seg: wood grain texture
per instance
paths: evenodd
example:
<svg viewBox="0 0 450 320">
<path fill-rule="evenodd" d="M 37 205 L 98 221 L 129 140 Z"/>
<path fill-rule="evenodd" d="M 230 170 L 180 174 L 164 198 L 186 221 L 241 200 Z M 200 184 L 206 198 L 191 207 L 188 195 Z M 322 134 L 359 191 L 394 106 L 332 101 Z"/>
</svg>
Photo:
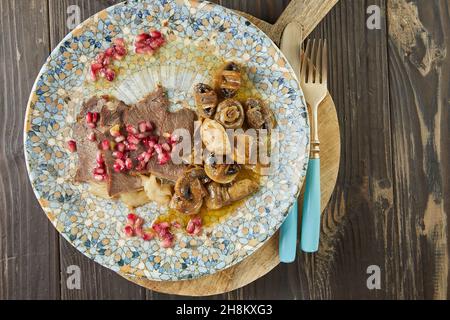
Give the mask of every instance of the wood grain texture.
<svg viewBox="0 0 450 320">
<path fill-rule="evenodd" d="M 313 33 L 311 37 L 328 39 L 330 55 L 330 91 L 337 105 L 343 143 L 342 147 L 341 168 L 335 192 L 322 218 L 321 241 L 319 252 L 315 255 L 303 254 L 297 264 L 297 270 L 289 272 L 290 281 L 303 281 L 303 288 L 292 288 L 292 297 L 311 299 L 373 299 L 390 298 L 388 291 L 392 284 L 392 278 L 401 270 L 394 267 L 391 258 L 391 251 L 401 249 L 388 246 L 386 237 L 392 233 L 394 203 L 392 173 L 392 161 L 389 93 L 386 30 L 386 22 L 383 18 L 382 30 L 369 31 L 366 27 L 366 9 L 369 5 L 376 4 L 383 10 L 386 5 L 385 1 L 340 1 Z M 366 270 L 369 265 L 379 265 L 382 271 L 382 289 L 370 291 L 366 286 Z"/>
<path fill-rule="evenodd" d="M 23 122 L 28 98 L 35 78 L 48 55 L 50 47 L 48 33 L 48 12 L 47 1 L 9 0 L 1 0 L 0 5 L 0 82 L 2 89 L 0 100 L 0 262 L 0 299 L 59 299 L 59 261 L 57 232 L 45 217 L 34 195 L 29 181 L 24 159 L 23 144 Z"/>
<path fill-rule="evenodd" d="M 403 269 L 401 281 L 397 281 L 397 288 L 389 288 L 400 298 L 449 299 L 449 249 L 448 244 L 450 203 L 449 194 L 450 133 L 449 129 L 450 89 L 450 61 L 448 57 L 450 45 L 450 4 L 447 0 L 420 1 L 390 0 L 388 8 L 389 30 L 389 69 L 393 149 L 395 205 L 396 232 L 392 234 L 392 244 L 399 243 L 401 250 L 393 252 L 393 259 L 398 262 L 397 268 Z"/>
</svg>

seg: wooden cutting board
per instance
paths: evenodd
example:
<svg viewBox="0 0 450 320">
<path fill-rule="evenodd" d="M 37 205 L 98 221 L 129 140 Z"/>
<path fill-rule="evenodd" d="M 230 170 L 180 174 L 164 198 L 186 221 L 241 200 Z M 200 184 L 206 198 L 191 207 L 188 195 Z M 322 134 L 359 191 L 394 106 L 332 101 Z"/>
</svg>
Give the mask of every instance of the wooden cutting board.
<svg viewBox="0 0 450 320">
<path fill-rule="evenodd" d="M 278 231 L 272 238 L 263 245 L 260 249 L 238 264 L 215 274 L 193 280 L 175 281 L 152 281 L 141 278 L 125 278 L 148 289 L 163 293 L 190 296 L 205 296 L 219 294 L 237 289 L 246 285 L 265 275 L 279 264 L 278 247 Z M 340 136 L 339 125 L 335 105 L 329 94 L 319 108 L 319 130 L 321 141 L 321 202 L 322 208 L 326 207 L 334 189 L 338 173 L 340 161 Z M 275 43 L 279 45 L 284 28 L 291 22 L 296 21 L 306 37 L 339 0 L 292 0 L 289 5 L 274 25 L 265 22 L 247 14 L 239 12 L 263 30 Z M 303 201 L 303 190 L 299 198 L 299 204 Z M 298 211 L 301 216 L 301 204 Z"/>
</svg>

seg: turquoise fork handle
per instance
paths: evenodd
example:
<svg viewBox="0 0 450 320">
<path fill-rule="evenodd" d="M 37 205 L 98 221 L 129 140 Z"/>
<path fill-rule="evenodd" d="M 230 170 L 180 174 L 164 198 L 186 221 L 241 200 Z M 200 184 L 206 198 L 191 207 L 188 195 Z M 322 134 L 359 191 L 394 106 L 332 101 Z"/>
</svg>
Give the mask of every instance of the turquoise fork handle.
<svg viewBox="0 0 450 320">
<path fill-rule="evenodd" d="M 302 215 L 301 249 L 305 252 L 311 253 L 318 251 L 320 231 L 321 211 L 321 204 L 320 173 L 320 159 L 310 159 L 307 173 L 303 206 Z"/>
<path fill-rule="evenodd" d="M 281 227 L 280 231 L 279 248 L 279 252 L 280 262 L 285 263 L 290 263 L 294 262 L 296 257 L 297 236 L 298 206 L 296 199 L 294 203 L 289 211 L 288 215 L 285 220 Z"/>
</svg>

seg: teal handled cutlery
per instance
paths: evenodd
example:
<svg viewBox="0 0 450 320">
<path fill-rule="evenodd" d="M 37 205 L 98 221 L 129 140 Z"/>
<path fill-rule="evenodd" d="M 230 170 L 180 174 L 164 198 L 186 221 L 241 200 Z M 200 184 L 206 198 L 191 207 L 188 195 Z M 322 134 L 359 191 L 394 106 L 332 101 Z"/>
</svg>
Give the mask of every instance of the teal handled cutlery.
<svg viewBox="0 0 450 320">
<path fill-rule="evenodd" d="M 327 95 L 327 46 L 326 41 L 319 40 L 307 41 L 306 49 L 301 61 L 301 65 L 300 84 L 304 94 L 306 101 L 310 108 L 311 114 L 311 146 L 310 157 L 305 185 L 305 189 L 302 213 L 302 222 L 300 246 L 304 252 L 317 252 L 319 245 L 321 211 L 320 164 L 320 144 L 318 130 L 318 108 Z"/>
<path fill-rule="evenodd" d="M 327 95 L 327 46 L 325 41 L 308 40 L 305 51 L 301 55 L 301 32 L 295 24 L 287 26 L 283 35 L 281 43 L 281 49 L 295 70 L 311 113 L 311 147 L 310 158 L 306 180 L 304 199 L 302 211 L 302 227 L 300 245 L 303 252 L 317 252 L 319 244 L 321 207 L 320 203 L 321 199 L 320 176 L 320 144 L 318 132 L 318 107 Z M 287 217 L 280 230 L 279 254 L 281 262 L 288 263 L 295 262 L 297 238 L 298 205 L 296 200 L 289 212 Z"/>
<path fill-rule="evenodd" d="M 294 262 L 296 257 L 297 237 L 298 233 L 297 229 L 298 221 L 298 205 L 296 200 L 290 209 L 287 217 L 280 230 L 279 251 L 280 262 L 286 263 L 290 263 Z M 286 26 L 282 36 L 280 48 L 290 63 L 299 80 L 300 75 L 300 56 L 302 41 L 302 28 L 298 23 L 292 22 Z"/>
</svg>

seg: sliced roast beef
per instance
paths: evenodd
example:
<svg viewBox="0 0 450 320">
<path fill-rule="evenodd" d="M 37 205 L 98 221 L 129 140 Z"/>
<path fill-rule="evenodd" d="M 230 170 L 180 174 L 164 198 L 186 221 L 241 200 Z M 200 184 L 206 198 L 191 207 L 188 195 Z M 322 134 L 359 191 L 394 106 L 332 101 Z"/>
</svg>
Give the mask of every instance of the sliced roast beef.
<svg viewBox="0 0 450 320">
<path fill-rule="evenodd" d="M 186 130 L 186 134 L 190 135 L 191 146 L 190 151 L 192 147 L 192 140 L 194 128 L 194 123 L 196 115 L 193 111 L 186 109 L 182 109 L 173 113 L 168 113 L 162 129 L 162 134 L 160 138 L 160 144 L 167 142 L 165 136 L 171 135 L 173 133 L 178 129 L 182 129 Z M 163 165 L 157 164 L 156 154 L 147 165 L 147 170 L 154 175 L 158 177 L 172 181 L 176 181 L 180 177 L 187 167 L 185 164 L 175 164 L 171 161 Z"/>
<path fill-rule="evenodd" d="M 183 109 L 173 113 L 169 112 L 168 111 L 162 125 L 160 134 L 159 143 L 163 144 L 167 142 L 167 137 L 173 133 L 178 129 L 185 129 L 191 140 L 193 135 L 194 127 L 194 122 L 196 115 L 193 111 L 187 109 Z M 158 164 L 156 151 L 148 163 L 145 169 L 140 171 L 133 170 L 129 173 L 134 175 L 141 174 L 146 174 L 150 173 L 156 176 L 173 182 L 177 180 L 180 175 L 186 170 L 186 164 L 175 164 L 171 161 L 165 164 Z M 140 153 L 146 150 L 140 146 L 138 150 L 131 155 L 134 160 Z"/>
<path fill-rule="evenodd" d="M 167 109 L 169 105 L 169 102 L 165 93 L 162 87 L 158 85 L 157 89 L 142 100 L 126 110 L 124 113 L 124 125 L 133 125 L 136 129 L 140 122 L 144 121 L 148 121 L 152 122 L 155 127 L 155 134 L 160 135 L 162 127 L 168 112 Z"/>
<path fill-rule="evenodd" d="M 182 109 L 172 113 L 168 113 L 164 122 L 162 129 L 162 133 L 161 137 L 172 134 L 175 130 L 179 129 L 183 129 L 187 131 L 192 138 L 194 127 L 194 122 L 196 117 L 196 113 L 191 110 L 187 109 Z"/>
<path fill-rule="evenodd" d="M 107 103 L 101 108 L 100 115 L 100 120 L 99 124 L 102 129 L 100 130 L 106 130 L 116 125 L 122 125 L 123 121 L 122 119 L 124 111 L 128 109 L 127 105 L 121 101 L 117 100 L 112 100 Z"/>
<path fill-rule="evenodd" d="M 116 172 L 113 168 L 115 160 L 112 155 L 110 151 L 103 151 L 103 157 L 105 161 L 105 165 L 107 169 L 107 189 L 109 196 L 113 197 L 121 193 L 130 192 L 139 190 L 143 187 L 141 178 L 138 176 L 133 176 L 126 173 Z"/>
</svg>

